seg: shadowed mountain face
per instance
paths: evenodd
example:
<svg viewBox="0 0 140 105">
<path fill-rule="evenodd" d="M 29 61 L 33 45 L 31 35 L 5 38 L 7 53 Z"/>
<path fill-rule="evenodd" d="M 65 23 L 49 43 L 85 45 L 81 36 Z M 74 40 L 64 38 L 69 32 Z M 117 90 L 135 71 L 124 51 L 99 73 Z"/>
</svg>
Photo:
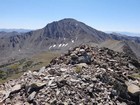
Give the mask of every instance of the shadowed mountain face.
<svg viewBox="0 0 140 105">
<path fill-rule="evenodd" d="M 31 41 L 33 45 L 31 46 L 32 48 L 36 45 L 35 47 L 41 48 L 44 47 L 46 48 L 48 46 L 54 45 L 58 46 L 57 45 L 66 43 L 70 44 L 70 42 L 79 44 L 84 43 L 92 42 L 97 43 L 104 41 L 110 38 L 107 34 L 96 30 L 88 26 L 83 23 L 77 21 L 73 19 L 66 19 L 62 20 L 59 20 L 61 21 L 51 23 L 47 25 L 47 26 L 42 29 L 34 31 L 27 33 L 27 36 L 31 36 L 26 40 L 30 40 L 30 43 Z"/>
<path fill-rule="evenodd" d="M 111 34 L 107 34 L 105 33 L 92 28 L 83 23 L 76 20 L 67 18 L 62 20 L 53 22 L 47 25 L 43 28 L 38 30 L 32 31 L 25 33 L 15 34 L 17 33 L 10 35 L 1 35 L 0 40 L 0 53 L 1 59 L 4 58 L 17 57 L 24 57 L 27 55 L 33 54 L 41 51 L 56 50 L 58 50 L 62 52 L 68 49 L 73 47 L 84 43 L 88 44 L 93 43 L 99 44 L 109 39 L 122 40 L 129 41 L 133 41 L 134 44 L 131 44 L 131 50 L 132 48 L 135 49 L 136 50 L 139 46 L 140 45 L 136 43 L 140 43 L 140 38 L 136 37 L 120 36 L 121 35 Z M 133 48 L 133 45 L 137 46 L 138 47 Z M 138 53 L 139 51 L 140 50 L 136 51 Z M 136 54 L 139 55 L 140 55 L 140 54 Z"/>
<path fill-rule="evenodd" d="M 1 49 L 0 55 L 2 55 L 2 57 L 13 56 L 18 56 L 19 54 L 23 56 L 24 55 L 28 55 L 28 53 L 32 53 L 40 51 L 45 50 L 45 51 L 51 49 L 51 50 L 58 49 L 62 50 L 66 50 L 77 45 L 84 43 L 94 42 L 95 43 L 99 43 L 108 39 L 111 37 L 109 35 L 100 31 L 98 31 L 80 22 L 73 19 L 64 19 L 59 21 L 53 22 L 47 25 L 43 28 L 38 30 L 32 31 L 26 33 L 11 35 L 2 36 L 0 39 L 0 51 Z"/>
</svg>

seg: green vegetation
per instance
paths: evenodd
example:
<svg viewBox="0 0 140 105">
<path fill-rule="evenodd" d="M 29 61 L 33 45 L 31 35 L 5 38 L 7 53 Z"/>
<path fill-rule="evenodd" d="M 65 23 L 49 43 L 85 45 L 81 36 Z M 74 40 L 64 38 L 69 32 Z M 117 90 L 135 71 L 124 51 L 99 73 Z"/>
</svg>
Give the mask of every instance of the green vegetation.
<svg viewBox="0 0 140 105">
<path fill-rule="evenodd" d="M 33 61 L 28 61 L 24 63 L 22 68 L 25 69 L 29 68 L 29 66 L 30 68 L 33 63 Z"/>
<path fill-rule="evenodd" d="M 25 61 L 26 63 L 26 59 L 22 59 L 19 61 L 19 65 L 22 65 Z"/>
<path fill-rule="evenodd" d="M 136 78 L 140 78 L 140 74 L 135 74 L 131 75 L 132 77 Z"/>
<path fill-rule="evenodd" d="M 44 66 L 47 66 L 53 58 L 54 58 L 60 55 L 59 53 L 53 52 L 45 52 L 41 53 L 32 57 L 31 60 L 37 63 L 34 63 L 34 64 L 30 70 L 37 70 Z"/>
<path fill-rule="evenodd" d="M 44 66 L 47 66 L 51 60 L 55 57 L 59 56 L 59 54 L 54 52 L 45 52 L 41 53 L 30 58 L 26 59 L 22 59 L 18 61 L 15 61 L 15 62 L 2 65 L 0 65 L 1 70 L 0 71 L 0 83 L 6 82 L 6 81 L 10 79 L 14 79 L 19 77 L 26 71 L 31 70 L 31 71 L 33 70 L 37 70 Z"/>
<path fill-rule="evenodd" d="M 1 80 L 6 79 L 7 75 L 6 72 L 5 72 L 1 70 L 0 71 L 0 78 L 3 79 Z"/>
<path fill-rule="evenodd" d="M 17 64 L 12 64 L 14 65 L 10 65 L 8 68 L 9 70 L 15 72 L 13 73 L 18 73 L 19 67 L 21 65 Z"/>
<path fill-rule="evenodd" d="M 82 68 L 78 66 L 75 67 L 75 72 L 78 73 L 80 73 L 82 70 Z"/>
<path fill-rule="evenodd" d="M 28 70 L 26 69 L 29 68 L 31 66 L 32 62 L 33 61 L 27 61 L 24 59 L 18 61 L 7 65 L 0 69 L 4 69 L 0 71 L 0 80 L 1 78 L 0 82 L 2 80 L 6 80 L 8 78 L 13 77 L 13 78 L 17 76 L 15 75 L 18 75 Z"/>
<path fill-rule="evenodd" d="M 7 78 L 1 79 L 0 80 L 0 84 L 5 82 L 11 79 L 16 79 L 20 77 L 23 73 L 24 72 L 22 72 L 17 74 L 13 74 L 10 76 L 5 77 Z"/>
</svg>

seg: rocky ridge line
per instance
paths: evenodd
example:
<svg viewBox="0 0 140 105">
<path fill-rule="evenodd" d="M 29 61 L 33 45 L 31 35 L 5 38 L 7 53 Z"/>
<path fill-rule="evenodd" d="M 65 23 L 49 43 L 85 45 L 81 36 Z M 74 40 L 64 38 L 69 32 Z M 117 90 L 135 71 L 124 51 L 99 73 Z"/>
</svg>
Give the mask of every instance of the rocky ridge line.
<svg viewBox="0 0 140 105">
<path fill-rule="evenodd" d="M 123 53 L 115 52 L 112 50 L 105 48 L 89 47 L 91 46 L 81 45 L 83 46 L 76 47 L 72 50 L 69 50 L 68 53 L 63 55 L 58 58 L 53 59 L 47 67 L 42 67 L 40 70 L 31 72 L 31 71 L 26 72 L 25 74 L 18 79 L 9 81 L 5 83 L 0 85 L 0 101 L 5 105 L 63 105 L 140 105 L 140 77 L 139 79 L 140 71 L 139 73 L 140 64 L 138 61 L 134 60 L 130 57 Z"/>
</svg>

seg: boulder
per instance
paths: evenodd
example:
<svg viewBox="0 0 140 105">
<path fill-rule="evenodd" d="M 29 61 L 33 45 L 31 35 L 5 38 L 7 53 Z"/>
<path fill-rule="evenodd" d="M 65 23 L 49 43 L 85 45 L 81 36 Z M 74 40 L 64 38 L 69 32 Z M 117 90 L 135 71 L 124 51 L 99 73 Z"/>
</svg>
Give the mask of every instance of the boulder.
<svg viewBox="0 0 140 105">
<path fill-rule="evenodd" d="M 10 91 L 1 90 L 0 93 L 0 103 L 1 103 L 6 99 L 9 97 L 10 93 Z"/>
<path fill-rule="evenodd" d="M 19 84 L 15 85 L 13 88 L 12 86 L 11 93 L 13 93 L 18 92 L 21 88 L 22 86 Z"/>
<path fill-rule="evenodd" d="M 37 88 L 41 88 L 46 85 L 46 83 L 40 82 L 37 82 L 33 83 L 29 86 Z"/>
<path fill-rule="evenodd" d="M 60 71 L 65 72 L 63 71 L 67 71 L 67 69 L 65 68 L 60 68 Z"/>
<path fill-rule="evenodd" d="M 136 69 L 136 68 L 133 64 L 129 63 L 128 66 L 130 69 Z"/>
<path fill-rule="evenodd" d="M 82 54 L 86 53 L 85 49 L 81 49 L 78 51 Z"/>
<path fill-rule="evenodd" d="M 22 86 L 19 84 L 18 84 L 14 86 L 9 90 L 5 91 L 4 90 L 0 91 L 0 102 L 2 102 L 6 99 L 12 94 L 14 94 L 18 92 L 21 88 Z"/>
<path fill-rule="evenodd" d="M 84 55 L 79 57 L 78 60 L 79 63 L 85 63 L 90 64 L 91 62 L 91 56 L 90 56 L 86 54 Z"/>
<path fill-rule="evenodd" d="M 74 50 L 79 52 L 80 50 L 80 48 L 79 47 Z"/>
<path fill-rule="evenodd" d="M 43 66 L 39 71 L 39 73 L 45 72 L 46 69 L 45 68 L 47 67 Z"/>
<path fill-rule="evenodd" d="M 13 105 L 22 105 L 22 102 L 18 101 Z"/>
<path fill-rule="evenodd" d="M 75 65 L 78 67 L 81 68 L 88 68 L 88 65 L 85 63 L 80 63 Z"/>
<path fill-rule="evenodd" d="M 29 103 L 30 102 L 34 99 L 34 98 L 36 94 L 36 92 L 34 90 L 28 97 L 27 99 Z"/>
<path fill-rule="evenodd" d="M 74 60 L 78 59 L 78 56 L 74 53 L 73 53 L 70 55 L 72 60 Z"/>
<path fill-rule="evenodd" d="M 29 94 L 30 94 L 34 91 L 38 91 L 46 85 L 46 83 L 39 82 L 35 82 L 35 83 L 30 84 L 32 85 L 26 86 L 26 91 L 27 89 L 26 93 Z"/>
<path fill-rule="evenodd" d="M 134 95 L 140 95 L 140 87 L 134 84 L 130 83 L 128 83 L 126 82 L 128 92 Z"/>
</svg>

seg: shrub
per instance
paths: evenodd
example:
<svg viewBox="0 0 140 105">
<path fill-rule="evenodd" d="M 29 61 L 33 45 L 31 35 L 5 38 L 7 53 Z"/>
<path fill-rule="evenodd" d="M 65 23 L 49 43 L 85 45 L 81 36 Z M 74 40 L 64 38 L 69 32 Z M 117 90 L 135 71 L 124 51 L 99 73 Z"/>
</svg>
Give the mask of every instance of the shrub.
<svg viewBox="0 0 140 105">
<path fill-rule="evenodd" d="M 19 64 L 12 64 L 14 65 L 10 65 L 9 68 L 9 69 L 16 70 L 19 68 Z"/>
<path fill-rule="evenodd" d="M 6 72 L 5 72 L 1 70 L 0 71 L 0 79 L 6 79 L 7 77 L 7 76 Z"/>
<path fill-rule="evenodd" d="M 24 64 L 23 69 L 25 69 L 31 66 L 33 62 L 34 61 L 28 61 Z"/>
<path fill-rule="evenodd" d="M 76 66 L 75 71 L 76 73 L 80 73 L 82 70 L 82 68 L 78 66 Z"/>
</svg>

